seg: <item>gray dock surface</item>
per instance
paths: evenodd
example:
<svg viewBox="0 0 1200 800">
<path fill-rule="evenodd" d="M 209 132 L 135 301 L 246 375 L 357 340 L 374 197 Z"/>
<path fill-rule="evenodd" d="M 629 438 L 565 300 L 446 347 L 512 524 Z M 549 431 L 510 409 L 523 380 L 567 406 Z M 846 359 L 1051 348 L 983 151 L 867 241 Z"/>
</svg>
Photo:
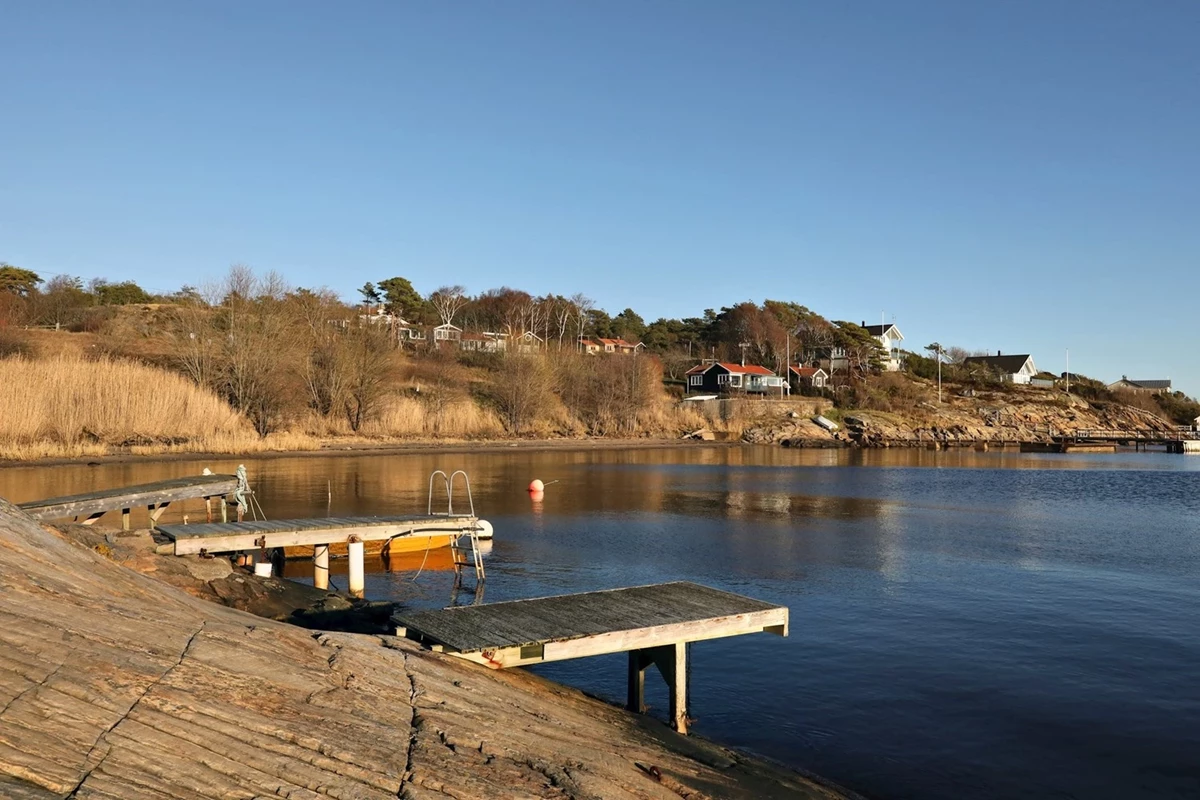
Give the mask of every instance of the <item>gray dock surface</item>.
<svg viewBox="0 0 1200 800">
<path fill-rule="evenodd" d="M 146 506 L 155 506 L 190 498 L 223 496 L 231 493 L 237 488 L 237 478 L 233 475 L 198 475 L 139 485 L 120 487 L 73 495 L 57 497 L 23 503 L 18 507 L 37 519 L 50 519 L 97 514 L 107 511 Z"/>
<path fill-rule="evenodd" d="M 266 548 L 311 545 L 345 542 L 352 536 L 361 541 L 373 541 L 394 538 L 398 536 L 461 532 L 475 525 L 477 518 L 465 516 L 426 515 L 391 515 L 383 516 L 331 518 L 310 518 L 160 526 L 158 530 L 174 542 L 176 555 L 238 551 L 260 547 Z"/>
<path fill-rule="evenodd" d="M 786 630 L 787 608 L 689 582 L 676 582 L 654 585 L 399 614 L 392 619 L 409 636 L 465 654 L 549 644 L 629 632 L 658 631 L 655 641 L 688 641 L 758 631 L 781 625 Z M 632 636 L 611 640 L 609 652 L 631 649 Z M 734 626 L 718 624 L 734 620 Z M 576 655 L 591 654 L 574 649 Z M 706 631 L 704 623 L 714 623 Z M 537 660 L 552 660 L 544 655 Z"/>
</svg>

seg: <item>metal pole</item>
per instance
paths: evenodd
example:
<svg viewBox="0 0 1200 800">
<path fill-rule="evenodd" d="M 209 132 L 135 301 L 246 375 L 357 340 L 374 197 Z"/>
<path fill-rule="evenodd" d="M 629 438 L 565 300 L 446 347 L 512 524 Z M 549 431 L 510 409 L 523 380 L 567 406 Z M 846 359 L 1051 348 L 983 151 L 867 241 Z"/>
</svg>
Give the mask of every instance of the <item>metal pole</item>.
<svg viewBox="0 0 1200 800">
<path fill-rule="evenodd" d="M 942 364 L 942 350 L 940 344 L 937 349 L 938 371 L 938 402 L 940 406 L 942 403 L 942 372 L 941 368 Z"/>
</svg>

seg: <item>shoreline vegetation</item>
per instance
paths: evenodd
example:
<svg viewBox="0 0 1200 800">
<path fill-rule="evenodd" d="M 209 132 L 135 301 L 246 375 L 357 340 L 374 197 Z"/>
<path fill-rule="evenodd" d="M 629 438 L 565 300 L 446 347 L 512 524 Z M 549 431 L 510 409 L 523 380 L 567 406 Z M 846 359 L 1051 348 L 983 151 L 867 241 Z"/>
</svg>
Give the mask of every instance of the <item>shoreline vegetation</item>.
<svg viewBox="0 0 1200 800">
<path fill-rule="evenodd" d="M 693 318 L 646 323 L 631 308 L 611 317 L 582 295 L 537 297 L 505 287 L 470 296 L 460 287 L 443 287 L 423 297 L 402 277 L 364 286 L 362 306 L 348 305 L 330 291 L 288 287 L 278 274 L 259 276 L 241 265 L 204 291 L 186 287 L 169 296 L 152 297 L 136 286 L 58 277 L 45 284 L 32 272 L 0 263 L 0 462 L 227 454 L 231 455 L 438 446 L 473 448 L 526 441 L 585 443 L 602 440 L 666 443 L 687 439 L 834 447 L 1043 441 L 1055 432 L 1086 428 L 1157 430 L 1193 422 L 1200 405 L 1180 392 L 1151 394 L 1110 389 L 1099 381 L 1071 374 L 1069 395 L 1055 375 L 1041 375 L 1045 388 L 1012 385 L 959 348 L 930 345 L 931 356 L 904 352 L 901 371 L 884 371 L 880 344 L 862 325 L 826 319 L 795 302 L 741 303 Z M 733 396 L 710 402 L 683 402 L 687 370 L 706 357 L 760 364 L 781 375 L 789 363 L 814 364 L 837 349 L 845 359 L 826 387 L 799 386 L 790 397 Z M 833 433 L 810 422 L 819 413 L 840 424 Z"/>
</svg>

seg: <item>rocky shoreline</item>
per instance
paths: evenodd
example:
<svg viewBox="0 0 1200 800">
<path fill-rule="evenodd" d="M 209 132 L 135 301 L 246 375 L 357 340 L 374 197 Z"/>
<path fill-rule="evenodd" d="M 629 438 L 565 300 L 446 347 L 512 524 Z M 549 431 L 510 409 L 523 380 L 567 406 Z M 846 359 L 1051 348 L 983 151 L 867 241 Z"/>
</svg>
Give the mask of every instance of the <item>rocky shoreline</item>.
<svg viewBox="0 0 1200 800">
<path fill-rule="evenodd" d="M 369 798 L 723 798 L 845 798 L 853 795 L 821 781 L 694 737 L 681 737 L 656 720 L 628 712 L 521 670 L 493 671 L 421 649 L 409 641 L 382 634 L 316 631 L 247 613 L 240 606 L 287 618 L 315 598 L 234 570 L 220 561 L 157 555 L 148 532 L 125 535 L 91 529 L 62 531 L 40 525 L 0 499 L 0 779 L 0 796 L 24 800 L 71 797 L 119 800 L 259 796 Z M 380 610 L 328 597 L 319 612 L 342 613 L 341 624 L 369 628 Z"/>
<path fill-rule="evenodd" d="M 1129 431 L 1169 431 L 1173 424 L 1150 412 L 1113 402 L 1091 403 L 1075 395 L 1049 394 L 1041 390 L 1009 387 L 1002 391 L 972 393 L 968 396 L 948 395 L 943 405 L 924 404 L 902 411 L 855 410 L 833 415 L 840 425 L 837 431 L 829 432 L 808 418 L 786 413 L 759 421 L 744 432 L 743 441 L 753 444 L 778 444 L 791 447 L 985 447 L 1051 442 L 1054 436 L 1080 429 Z"/>
</svg>

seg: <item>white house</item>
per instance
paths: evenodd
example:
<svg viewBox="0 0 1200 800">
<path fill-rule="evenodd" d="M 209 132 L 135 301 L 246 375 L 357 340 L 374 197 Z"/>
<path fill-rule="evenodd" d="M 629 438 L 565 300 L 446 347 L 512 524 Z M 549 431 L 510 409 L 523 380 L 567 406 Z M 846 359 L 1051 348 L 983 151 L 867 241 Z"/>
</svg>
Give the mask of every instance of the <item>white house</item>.
<svg viewBox="0 0 1200 800">
<path fill-rule="evenodd" d="M 878 340 L 884 353 L 881 360 L 884 371 L 898 371 L 901 367 L 899 346 L 904 338 L 898 328 L 894 324 L 882 325 L 868 325 L 864 322 L 861 327 Z"/>
<path fill-rule="evenodd" d="M 435 342 L 450 341 L 460 341 L 463 332 L 461 328 L 452 324 L 443 324 L 433 328 L 433 337 Z"/>
<path fill-rule="evenodd" d="M 986 366 L 999 372 L 1008 380 L 1015 384 L 1029 384 L 1031 379 L 1039 373 L 1030 354 L 1003 355 L 999 350 L 995 356 L 974 356 L 964 359 L 964 366 L 979 365 Z"/>
<path fill-rule="evenodd" d="M 860 326 L 878 341 L 883 352 L 881 356 L 881 366 L 884 371 L 898 371 L 901 367 L 901 361 L 899 347 L 904 338 L 898 328 L 894 324 L 880 325 L 868 325 L 864 320 Z M 836 347 L 831 349 L 829 363 L 830 370 L 834 372 L 844 370 L 850 365 L 844 348 Z"/>
</svg>

